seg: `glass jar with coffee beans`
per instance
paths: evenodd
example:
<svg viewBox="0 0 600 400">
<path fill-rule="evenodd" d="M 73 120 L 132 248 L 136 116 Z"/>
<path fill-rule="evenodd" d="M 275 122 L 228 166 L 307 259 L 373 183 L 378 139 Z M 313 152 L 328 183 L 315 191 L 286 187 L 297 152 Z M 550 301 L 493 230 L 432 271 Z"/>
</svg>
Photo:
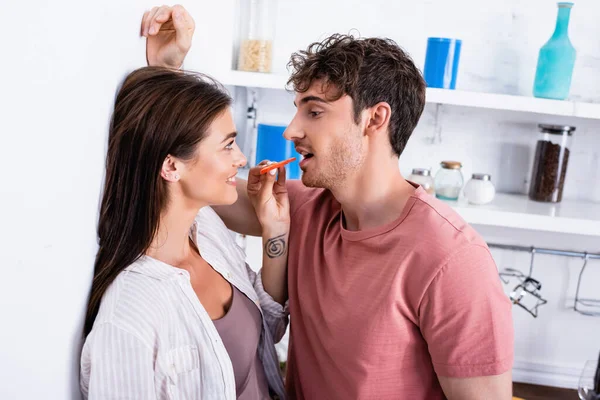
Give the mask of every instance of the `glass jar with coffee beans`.
<svg viewBox="0 0 600 400">
<path fill-rule="evenodd" d="M 552 202 L 556 203 L 562 201 L 562 196 L 570 153 L 570 143 L 571 137 L 576 128 L 572 126 L 564 126 L 540 124 L 538 126 L 540 133 L 536 148 L 536 150 L 529 194 L 529 199 L 542 202 Z"/>
</svg>

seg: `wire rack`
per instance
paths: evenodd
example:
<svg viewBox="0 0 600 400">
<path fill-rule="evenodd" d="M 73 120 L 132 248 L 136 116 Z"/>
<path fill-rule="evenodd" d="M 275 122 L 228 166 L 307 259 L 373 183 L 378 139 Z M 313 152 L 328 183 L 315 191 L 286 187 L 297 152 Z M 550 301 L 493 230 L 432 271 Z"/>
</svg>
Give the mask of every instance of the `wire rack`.
<svg viewBox="0 0 600 400">
<path fill-rule="evenodd" d="M 592 253 L 553 249 L 512 245 L 508 245 L 493 243 L 488 243 L 488 247 L 498 249 L 514 251 L 528 252 L 532 254 L 532 261 L 530 267 L 529 276 L 531 276 L 533 265 L 533 258 L 535 254 L 546 254 L 567 257 L 580 258 L 584 261 L 579 273 L 577 287 L 573 307 L 575 311 L 583 315 L 600 317 L 600 298 L 589 298 L 581 296 L 581 284 L 583 276 L 589 261 L 593 259 L 600 259 L 600 253 Z"/>
</svg>

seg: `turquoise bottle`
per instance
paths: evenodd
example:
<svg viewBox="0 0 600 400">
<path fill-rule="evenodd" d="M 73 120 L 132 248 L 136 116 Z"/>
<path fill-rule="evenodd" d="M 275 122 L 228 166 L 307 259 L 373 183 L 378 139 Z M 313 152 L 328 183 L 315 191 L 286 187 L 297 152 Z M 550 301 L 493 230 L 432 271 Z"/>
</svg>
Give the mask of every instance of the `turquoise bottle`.
<svg viewBox="0 0 600 400">
<path fill-rule="evenodd" d="M 563 100 L 568 97 L 570 88 L 572 75 L 576 56 L 576 51 L 571 42 L 568 36 L 568 28 L 571 9 L 574 3 L 568 2 L 558 2 L 558 13 L 555 30 L 552 36 L 544 46 L 540 49 L 539 53 L 533 92 L 534 97 Z"/>
</svg>

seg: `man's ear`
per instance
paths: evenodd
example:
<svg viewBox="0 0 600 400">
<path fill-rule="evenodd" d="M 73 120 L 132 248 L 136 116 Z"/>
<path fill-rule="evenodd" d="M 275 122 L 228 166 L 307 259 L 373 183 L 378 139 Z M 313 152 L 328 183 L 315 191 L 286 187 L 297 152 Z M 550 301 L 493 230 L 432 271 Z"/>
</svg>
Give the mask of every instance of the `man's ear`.
<svg viewBox="0 0 600 400">
<path fill-rule="evenodd" d="M 177 167 L 177 163 L 175 159 L 169 154 L 165 159 L 162 166 L 160 175 L 164 179 L 169 182 L 175 182 L 179 181 L 180 177 L 180 172 Z"/>
<path fill-rule="evenodd" d="M 390 105 L 386 102 L 380 102 L 375 105 L 367 109 L 367 113 L 366 117 L 369 119 L 366 122 L 365 133 L 368 135 L 376 134 L 380 132 L 384 132 L 387 133 L 390 120 L 391 116 L 391 109 Z"/>
</svg>

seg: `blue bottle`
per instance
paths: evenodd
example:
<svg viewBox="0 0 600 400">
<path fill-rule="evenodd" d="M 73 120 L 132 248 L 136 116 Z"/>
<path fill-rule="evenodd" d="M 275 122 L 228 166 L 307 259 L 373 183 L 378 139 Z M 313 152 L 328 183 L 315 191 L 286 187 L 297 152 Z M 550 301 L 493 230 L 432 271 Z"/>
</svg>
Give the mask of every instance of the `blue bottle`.
<svg viewBox="0 0 600 400">
<path fill-rule="evenodd" d="M 571 9 L 574 3 L 566 2 L 558 2 L 558 13 L 555 30 L 552 36 L 544 46 L 540 49 L 539 54 L 533 91 L 534 97 L 563 100 L 568 97 L 576 55 L 576 51 L 568 37 L 568 28 Z"/>
</svg>

